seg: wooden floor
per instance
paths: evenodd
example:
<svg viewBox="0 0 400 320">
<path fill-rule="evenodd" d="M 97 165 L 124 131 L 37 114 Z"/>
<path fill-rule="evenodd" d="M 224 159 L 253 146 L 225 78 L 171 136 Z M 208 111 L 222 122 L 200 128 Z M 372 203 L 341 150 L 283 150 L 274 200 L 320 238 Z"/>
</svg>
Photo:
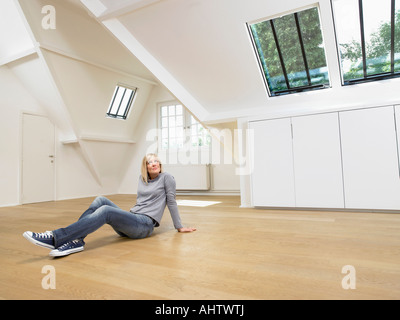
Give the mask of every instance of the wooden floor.
<svg viewBox="0 0 400 320">
<path fill-rule="evenodd" d="M 174 229 L 167 210 L 161 225 L 149 239 L 133 240 L 121 238 L 107 225 L 87 237 L 85 251 L 65 257 L 54 259 L 48 256 L 49 250 L 32 245 L 21 236 L 27 230 L 41 232 L 65 226 L 75 221 L 91 202 L 93 198 L 80 199 L 0 208 L 0 298 L 5 299 L 197 299 L 202 300 L 221 299 L 396 299 L 400 299 L 400 214 L 383 213 L 298 211 L 241 209 L 239 197 L 224 197 L 178 196 L 177 200 L 216 201 L 222 202 L 204 207 L 179 205 L 183 225 L 197 227 L 199 231 L 189 234 L 179 234 Z M 41 268 L 49 265 L 55 268 L 56 289 L 42 289 L 42 280 L 46 275 Z M 348 264 L 355 268 L 355 289 L 343 289 L 342 279 L 350 274 L 342 273 L 342 268 Z M 135 197 L 130 195 L 108 196 L 122 208 L 128 210 L 135 202 Z"/>
</svg>

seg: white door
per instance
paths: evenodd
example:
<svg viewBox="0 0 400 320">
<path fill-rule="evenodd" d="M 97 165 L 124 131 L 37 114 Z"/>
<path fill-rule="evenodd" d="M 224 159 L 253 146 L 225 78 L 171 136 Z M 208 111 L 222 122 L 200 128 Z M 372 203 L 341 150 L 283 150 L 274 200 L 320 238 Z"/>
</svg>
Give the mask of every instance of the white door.
<svg viewBox="0 0 400 320">
<path fill-rule="evenodd" d="M 294 167 L 296 195 L 296 207 L 344 208 L 344 203 L 340 139 L 338 113 L 328 113 L 326 114 L 297 117 L 292 118 L 293 132 L 293 145 Z"/>
<path fill-rule="evenodd" d="M 394 113 L 394 107 L 390 107 L 372 108 L 370 109 L 340 112 L 340 121 L 343 163 L 345 199 L 345 207 L 350 208 L 373 209 L 392 209 L 396 210 L 400 209 L 400 177 Z"/>
<path fill-rule="evenodd" d="M 47 201 L 51 201 L 55 199 L 55 175 L 54 171 L 55 165 L 55 129 L 53 124 L 46 117 L 34 115 L 24 114 L 23 119 L 22 172 L 22 203 L 30 203 Z"/>
<path fill-rule="evenodd" d="M 252 122 L 248 126 L 254 130 L 254 140 L 252 144 L 252 156 L 254 159 L 254 169 L 251 177 L 253 204 L 255 206 L 295 207 L 295 194 L 294 183 L 293 162 L 292 143 L 291 122 L 290 118 Z"/>
</svg>

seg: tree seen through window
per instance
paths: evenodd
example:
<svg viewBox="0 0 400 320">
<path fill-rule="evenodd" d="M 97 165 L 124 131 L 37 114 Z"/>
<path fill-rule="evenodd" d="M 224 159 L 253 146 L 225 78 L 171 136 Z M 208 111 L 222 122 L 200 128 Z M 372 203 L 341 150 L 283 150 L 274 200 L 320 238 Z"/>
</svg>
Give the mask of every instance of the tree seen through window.
<svg viewBox="0 0 400 320">
<path fill-rule="evenodd" d="M 248 25 L 260 64 L 262 68 L 269 91 L 271 96 L 308 90 L 324 88 L 329 86 L 329 79 L 322 34 L 321 29 L 318 8 L 313 6 L 313 8 L 290 14 L 278 18 Z"/>
</svg>

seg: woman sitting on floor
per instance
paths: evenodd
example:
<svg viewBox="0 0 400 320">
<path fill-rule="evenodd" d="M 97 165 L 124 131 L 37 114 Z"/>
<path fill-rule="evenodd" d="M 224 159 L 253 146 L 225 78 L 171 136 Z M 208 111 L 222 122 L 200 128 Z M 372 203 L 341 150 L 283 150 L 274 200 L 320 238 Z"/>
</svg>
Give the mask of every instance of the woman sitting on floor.
<svg viewBox="0 0 400 320">
<path fill-rule="evenodd" d="M 100 196 L 96 198 L 85 212 L 81 216 L 78 221 L 66 227 L 51 231 L 47 231 L 43 233 L 37 233 L 29 231 L 24 232 L 23 235 L 29 241 L 37 245 L 51 249 L 50 256 L 57 257 L 69 255 L 83 250 L 85 245 L 84 238 L 105 224 L 109 224 L 121 236 L 133 239 L 141 239 L 151 236 L 154 228 L 159 226 L 166 206 L 168 206 L 175 228 L 180 232 L 191 232 L 197 230 L 194 228 L 184 228 L 181 223 L 180 217 L 176 201 L 176 184 L 172 175 L 162 171 L 162 164 L 156 154 L 148 154 L 143 158 L 141 171 L 137 193 L 137 204 L 128 211 L 125 211 L 121 209 L 107 198 Z"/>
</svg>

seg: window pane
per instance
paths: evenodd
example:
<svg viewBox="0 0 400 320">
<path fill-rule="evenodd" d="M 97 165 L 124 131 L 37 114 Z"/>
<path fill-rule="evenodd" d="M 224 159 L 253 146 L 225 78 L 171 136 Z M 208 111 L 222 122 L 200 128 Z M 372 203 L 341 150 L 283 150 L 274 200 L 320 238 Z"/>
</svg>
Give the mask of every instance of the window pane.
<svg viewBox="0 0 400 320">
<path fill-rule="evenodd" d="M 119 105 L 122 98 L 124 92 L 124 88 L 118 87 L 117 87 L 115 91 L 113 99 L 113 103 L 110 109 L 109 113 L 113 115 L 116 115 L 118 110 Z"/>
<path fill-rule="evenodd" d="M 367 57 L 367 75 L 383 73 L 391 71 L 391 59 L 390 55 L 391 51 L 391 0 L 363 0 L 364 33 L 365 37 Z"/>
<path fill-rule="evenodd" d="M 161 130 L 162 138 L 163 139 L 168 139 L 168 128 L 164 128 Z"/>
<path fill-rule="evenodd" d="M 363 77 L 362 51 L 361 46 L 361 41 L 360 24 L 358 0 L 346 0 L 344 1 L 340 0 L 338 1 L 334 1 L 334 6 L 336 26 L 336 32 L 342 65 L 343 79 L 344 81 Z"/>
<path fill-rule="evenodd" d="M 185 148 L 189 146 L 198 148 L 199 144 L 202 145 L 210 146 L 211 138 L 207 131 L 191 114 L 186 112 L 182 105 L 165 105 L 160 107 L 160 114 L 161 134 L 160 138 L 161 144 L 161 148 L 166 150 L 169 149 L 178 149 Z"/>
<path fill-rule="evenodd" d="M 183 110 L 182 105 L 177 105 L 176 108 L 176 115 L 182 115 Z"/>
<path fill-rule="evenodd" d="M 252 35 L 258 57 L 263 70 L 270 93 L 273 96 L 278 94 L 287 93 L 326 87 L 329 85 L 328 71 L 326 61 L 321 27 L 319 17 L 318 8 L 314 7 L 297 13 L 287 15 L 274 19 L 250 25 L 251 36 Z"/>
<path fill-rule="evenodd" d="M 198 128 L 198 132 L 197 134 L 202 137 L 204 137 L 205 134 L 205 130 L 203 126 L 199 124 Z"/>
<path fill-rule="evenodd" d="M 174 138 L 176 137 L 175 128 L 176 127 L 172 127 L 172 129 L 170 126 L 168 133 L 170 138 Z"/>
<path fill-rule="evenodd" d="M 344 84 L 348 84 L 363 81 L 377 80 L 389 78 L 400 75 L 394 73 L 400 71 L 399 58 L 400 40 L 399 19 L 400 21 L 399 10 L 399 0 L 395 1 L 394 16 L 395 14 L 394 37 L 392 37 L 392 0 L 364 0 L 360 1 L 356 0 L 332 0 L 334 11 L 337 37 L 339 50 L 341 58 L 342 69 Z M 363 54 L 363 39 L 365 44 L 364 57 Z M 361 17 L 360 16 L 360 8 L 362 8 Z M 394 52 L 392 52 L 392 46 L 394 46 Z M 394 70 L 391 67 L 393 62 Z"/>
<path fill-rule="evenodd" d="M 196 136 L 191 138 L 193 139 L 191 140 L 192 142 L 192 147 L 197 147 L 198 145 L 198 139 Z"/>
<path fill-rule="evenodd" d="M 298 13 L 299 20 L 301 27 L 302 39 L 304 44 L 311 81 L 312 85 L 319 84 L 324 84 L 329 82 L 327 65 L 325 55 L 322 33 L 319 21 L 319 16 L 317 7 L 312 9 L 303 11 Z"/>
<path fill-rule="evenodd" d="M 182 138 L 184 135 L 184 131 L 183 127 L 176 127 L 176 136 L 180 138 Z"/>
<path fill-rule="evenodd" d="M 170 128 L 175 127 L 175 117 L 169 117 L 169 126 Z"/>
<path fill-rule="evenodd" d="M 206 146 L 211 146 L 211 136 L 210 135 L 206 135 Z"/>
<path fill-rule="evenodd" d="M 276 45 L 274 38 L 270 21 L 266 21 L 251 26 L 251 30 L 255 41 L 259 57 L 271 93 L 283 90 L 288 89 L 285 80 Z"/>
<path fill-rule="evenodd" d="M 121 102 L 121 106 L 118 112 L 119 117 L 120 116 L 123 116 L 127 110 L 128 106 L 131 96 L 132 90 L 128 89 L 123 90 L 125 91 Z"/>
<path fill-rule="evenodd" d="M 308 83 L 305 68 L 295 22 L 294 15 L 287 15 L 274 21 L 284 63 L 289 81 L 290 87 L 306 86 Z"/>
<path fill-rule="evenodd" d="M 176 106 L 172 105 L 168 107 L 169 112 L 169 116 L 174 116 L 175 114 L 175 107 Z"/>
<path fill-rule="evenodd" d="M 183 126 L 183 116 L 177 116 L 176 119 L 176 125 L 179 126 Z"/>
<path fill-rule="evenodd" d="M 177 142 L 175 138 L 171 139 L 169 141 L 169 148 L 176 148 L 177 146 Z"/>
<path fill-rule="evenodd" d="M 119 86 L 116 86 L 115 90 L 108 109 L 107 114 L 110 117 L 117 118 L 126 119 L 135 94 L 135 90 Z"/>
<path fill-rule="evenodd" d="M 164 117 L 168 116 L 168 108 L 167 106 L 163 106 L 162 108 L 161 106 L 161 116 Z"/>
<path fill-rule="evenodd" d="M 191 135 L 193 136 L 197 135 L 198 129 L 197 130 L 197 125 L 192 125 L 191 128 Z"/>
<path fill-rule="evenodd" d="M 183 148 L 184 143 L 184 139 L 182 138 L 177 138 L 176 141 L 176 147 L 179 148 Z"/>
</svg>

